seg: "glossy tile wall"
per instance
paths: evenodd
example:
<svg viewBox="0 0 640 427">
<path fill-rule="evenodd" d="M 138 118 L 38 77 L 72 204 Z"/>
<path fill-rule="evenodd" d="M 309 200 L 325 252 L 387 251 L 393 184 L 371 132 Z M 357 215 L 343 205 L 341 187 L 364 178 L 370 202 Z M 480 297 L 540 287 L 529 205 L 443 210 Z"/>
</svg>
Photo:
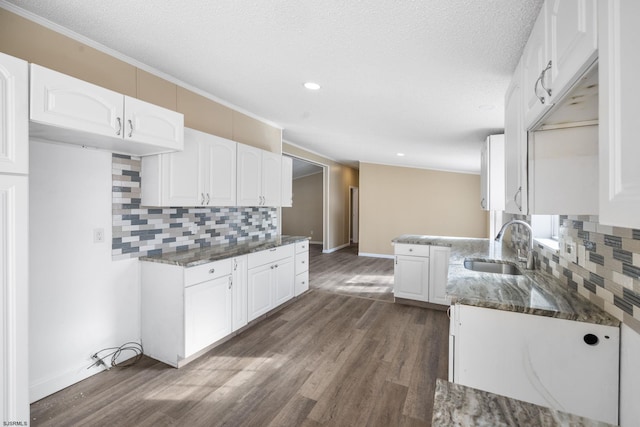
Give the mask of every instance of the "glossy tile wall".
<svg viewBox="0 0 640 427">
<path fill-rule="evenodd" d="M 222 244 L 271 238 L 278 234 L 278 223 L 277 208 L 265 207 L 150 208 L 141 206 L 140 185 L 141 160 L 136 157 L 112 154 L 112 218 L 112 259 L 116 260 L 155 254 L 180 251 Z"/>
<path fill-rule="evenodd" d="M 608 226 L 599 224 L 597 216 L 561 216 L 559 235 L 560 250 L 556 251 L 538 244 L 534 246 L 537 256 L 537 267 L 553 275 L 566 285 L 577 291 L 636 331 L 640 334 L 640 230 Z M 522 247 L 526 247 L 527 232 L 520 226 L 512 235 L 512 244 Z M 577 260 L 565 251 L 566 245 L 575 243 L 577 251 Z M 516 218 L 530 222 L 530 216 L 516 216 Z"/>
</svg>

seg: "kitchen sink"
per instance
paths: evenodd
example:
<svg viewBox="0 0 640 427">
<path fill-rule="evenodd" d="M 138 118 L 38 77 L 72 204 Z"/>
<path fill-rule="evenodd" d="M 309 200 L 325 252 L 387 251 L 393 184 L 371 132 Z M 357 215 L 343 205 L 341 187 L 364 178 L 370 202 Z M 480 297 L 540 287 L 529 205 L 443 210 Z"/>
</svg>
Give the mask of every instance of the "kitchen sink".
<svg viewBox="0 0 640 427">
<path fill-rule="evenodd" d="M 493 273 L 505 274 L 512 275 L 520 275 L 522 274 L 519 269 L 515 265 L 503 262 L 497 261 L 485 261 L 479 260 L 465 259 L 464 263 L 464 267 L 467 269 L 480 272 Z"/>
</svg>

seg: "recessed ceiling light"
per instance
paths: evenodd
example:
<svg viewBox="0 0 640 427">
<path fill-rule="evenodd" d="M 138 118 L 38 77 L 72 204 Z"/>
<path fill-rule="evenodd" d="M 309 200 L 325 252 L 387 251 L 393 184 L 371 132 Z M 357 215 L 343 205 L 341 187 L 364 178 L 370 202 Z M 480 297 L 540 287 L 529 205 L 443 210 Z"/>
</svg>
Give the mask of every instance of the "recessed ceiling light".
<svg viewBox="0 0 640 427">
<path fill-rule="evenodd" d="M 403 153 L 397 153 L 397 156 L 402 157 L 406 155 Z"/>
<path fill-rule="evenodd" d="M 304 87 L 310 90 L 318 90 L 322 87 L 318 84 L 313 82 L 306 82 L 305 84 L 304 82 Z"/>
</svg>

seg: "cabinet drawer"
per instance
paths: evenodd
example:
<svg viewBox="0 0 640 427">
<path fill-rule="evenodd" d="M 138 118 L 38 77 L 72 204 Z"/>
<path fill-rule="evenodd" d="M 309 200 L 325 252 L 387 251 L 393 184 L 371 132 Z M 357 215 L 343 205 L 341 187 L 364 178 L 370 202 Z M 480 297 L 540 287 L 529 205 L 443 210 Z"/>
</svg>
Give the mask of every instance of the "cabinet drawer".
<svg viewBox="0 0 640 427">
<path fill-rule="evenodd" d="M 395 244 L 394 253 L 397 255 L 405 255 L 418 256 L 429 257 L 430 251 L 430 245 L 399 244 Z"/>
<path fill-rule="evenodd" d="M 309 241 L 307 240 L 303 240 L 305 241 L 296 242 L 295 245 L 295 252 L 298 253 L 308 251 L 309 247 Z"/>
<path fill-rule="evenodd" d="M 185 287 L 224 276 L 230 275 L 232 271 L 232 259 L 226 259 L 192 267 L 185 268 L 184 277 Z"/>
<path fill-rule="evenodd" d="M 294 295 L 297 296 L 301 294 L 309 289 L 309 276 L 308 271 L 306 271 L 300 274 L 296 274 L 295 279 L 295 286 Z"/>
<path fill-rule="evenodd" d="M 308 253 L 299 253 L 295 255 L 295 274 L 297 275 L 303 272 L 308 271 L 308 266 L 309 262 L 308 257 Z"/>
<path fill-rule="evenodd" d="M 294 244 L 288 244 L 290 245 L 281 246 L 258 252 L 249 254 L 248 257 L 248 267 L 249 269 L 266 264 L 274 262 L 281 259 L 294 256 Z"/>
</svg>

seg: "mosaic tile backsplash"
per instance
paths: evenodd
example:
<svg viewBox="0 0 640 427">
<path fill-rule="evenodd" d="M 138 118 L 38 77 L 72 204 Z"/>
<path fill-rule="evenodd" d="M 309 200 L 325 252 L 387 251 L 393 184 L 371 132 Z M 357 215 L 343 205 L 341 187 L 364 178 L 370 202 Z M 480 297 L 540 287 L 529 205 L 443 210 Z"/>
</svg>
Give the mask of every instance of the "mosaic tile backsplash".
<svg viewBox="0 0 640 427">
<path fill-rule="evenodd" d="M 274 237 L 278 234 L 278 225 L 277 208 L 269 207 L 238 207 L 154 208 L 141 207 L 140 179 L 141 163 L 140 158 L 114 154 L 112 154 L 112 210 L 113 216 L 112 233 L 112 259 L 116 260 L 155 254 L 180 251 L 221 244 L 232 243 L 250 240 L 259 240 Z"/>
<path fill-rule="evenodd" d="M 537 256 L 536 267 L 553 275 L 567 286 L 577 291 L 636 331 L 640 334 L 640 230 L 608 226 L 599 224 L 597 216 L 560 216 L 560 226 L 559 235 L 560 251 L 555 251 L 545 246 L 536 244 L 534 248 Z M 525 249 L 528 236 L 524 227 L 518 227 L 512 235 L 512 244 Z M 577 263 L 565 250 L 567 243 L 575 243 L 577 250 Z M 530 222 L 530 216 L 515 216 L 515 218 Z"/>
</svg>

